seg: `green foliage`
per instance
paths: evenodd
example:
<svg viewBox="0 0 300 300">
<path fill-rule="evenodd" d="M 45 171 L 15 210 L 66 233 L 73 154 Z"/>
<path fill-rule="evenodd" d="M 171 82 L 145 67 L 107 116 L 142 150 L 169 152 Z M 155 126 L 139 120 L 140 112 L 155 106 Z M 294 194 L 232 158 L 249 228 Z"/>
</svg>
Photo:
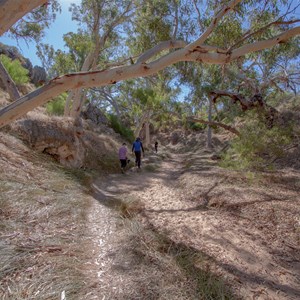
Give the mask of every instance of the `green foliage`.
<svg viewBox="0 0 300 300">
<path fill-rule="evenodd" d="M 44 30 L 49 27 L 51 23 L 55 21 L 56 17 L 56 14 L 61 12 L 61 7 L 57 0 L 52 0 L 50 5 L 45 4 L 38 7 L 26 15 L 22 18 L 11 28 L 9 33 L 13 38 L 17 39 L 22 38 L 27 41 L 32 40 L 38 42 L 44 35 Z"/>
<path fill-rule="evenodd" d="M 190 122 L 186 125 L 188 125 L 188 128 L 194 131 L 201 131 L 205 129 L 207 125 L 202 123 L 196 122 Z"/>
<path fill-rule="evenodd" d="M 240 131 L 241 136 L 236 138 L 231 142 L 231 146 L 229 149 L 222 157 L 221 166 L 242 170 L 262 170 L 265 168 L 272 168 L 272 160 L 284 156 L 284 147 L 290 143 L 292 138 L 292 125 L 281 127 L 276 125 L 269 129 L 263 121 L 259 121 L 256 117 L 247 122 Z"/>
<path fill-rule="evenodd" d="M 46 108 L 47 112 L 51 115 L 62 115 L 64 114 L 64 110 L 65 104 L 67 97 L 67 93 L 63 93 L 52 100 L 51 102 L 47 103 Z"/>
<path fill-rule="evenodd" d="M 239 20 L 232 19 L 230 16 L 226 16 L 222 21 L 222 23 L 215 29 L 213 33 L 209 39 L 210 43 L 217 45 L 221 47 L 227 48 L 229 47 L 237 41 L 235 40 L 239 40 L 242 34 L 242 26 Z"/>
<path fill-rule="evenodd" d="M 172 25 L 170 21 L 167 17 L 169 13 L 169 8 L 166 1 L 162 0 L 142 1 L 141 8 L 137 10 L 136 15 L 136 19 L 135 23 L 139 25 L 133 28 L 131 34 L 130 32 L 131 38 L 127 42 L 127 44 L 131 50 L 132 50 L 136 53 L 141 53 L 150 48 L 154 45 L 161 41 L 169 40 L 171 39 L 170 32 L 171 34 Z"/>
<path fill-rule="evenodd" d="M 29 77 L 28 75 L 29 71 L 22 66 L 20 61 L 16 59 L 14 60 L 13 60 L 8 57 L 4 55 L 0 55 L 0 60 L 13 80 L 16 84 L 24 84 L 29 82 Z"/>
<path fill-rule="evenodd" d="M 70 62 L 72 62 L 76 66 L 75 70 L 80 70 L 87 56 L 92 49 L 93 45 L 91 39 L 91 37 L 85 33 L 81 31 L 77 32 L 79 33 L 74 33 L 70 32 L 64 35 L 63 38 L 66 45 L 69 49 L 69 53 L 68 55 L 64 55 L 66 61 L 70 61 L 68 63 L 70 66 Z"/>
<path fill-rule="evenodd" d="M 114 131 L 118 133 L 122 136 L 127 140 L 131 142 L 135 139 L 134 134 L 132 130 L 123 126 L 120 122 L 116 115 L 111 114 L 107 116 L 110 121 L 110 125 L 114 130 Z"/>
<path fill-rule="evenodd" d="M 37 46 L 38 52 L 37 51 L 38 56 L 42 62 L 43 67 L 45 68 L 47 72 L 49 77 L 51 78 L 65 74 L 79 71 L 83 63 L 86 52 L 77 53 L 77 48 L 82 50 L 80 47 L 81 43 L 76 49 L 72 49 L 70 44 L 71 40 L 75 45 L 76 41 L 80 39 L 75 35 L 78 39 L 74 41 L 72 41 L 71 33 L 67 34 L 69 35 L 64 35 L 64 39 L 66 44 L 70 49 L 68 53 L 59 49 L 57 50 L 54 49 L 53 46 L 46 44 L 42 44 L 42 43 Z"/>
<path fill-rule="evenodd" d="M 143 110 L 146 106 L 149 109 L 156 109 L 154 108 L 160 107 L 161 102 L 164 101 L 165 98 L 163 94 L 163 91 L 158 91 L 158 92 L 153 89 L 147 88 L 137 88 L 136 90 L 132 92 L 133 97 L 139 100 L 140 104 L 143 106 Z"/>
</svg>

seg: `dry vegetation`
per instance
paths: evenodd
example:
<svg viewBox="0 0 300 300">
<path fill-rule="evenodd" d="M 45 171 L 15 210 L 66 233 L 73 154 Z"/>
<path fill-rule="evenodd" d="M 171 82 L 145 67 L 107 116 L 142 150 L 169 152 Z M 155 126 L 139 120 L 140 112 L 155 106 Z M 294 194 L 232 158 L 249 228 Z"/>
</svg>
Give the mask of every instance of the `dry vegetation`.
<svg viewBox="0 0 300 300">
<path fill-rule="evenodd" d="M 193 152 L 183 153 L 184 144 L 178 143 L 163 149 L 158 156 L 148 154 L 144 167 L 145 171 L 137 176 L 134 172 L 125 176 L 109 177 L 108 180 L 94 183 L 102 192 L 109 191 L 111 195 L 105 200 L 122 199 L 122 209 L 126 216 L 135 216 L 131 224 L 135 224 L 132 239 L 136 245 L 132 247 L 127 238 L 126 253 L 138 252 L 137 258 L 141 259 L 146 265 L 143 275 L 137 272 L 139 286 L 144 291 L 146 299 L 276 299 L 298 299 L 300 295 L 299 286 L 299 234 L 300 230 L 299 211 L 300 174 L 298 170 L 286 167 L 276 171 L 262 172 L 240 172 L 221 169 L 212 158 L 212 153 L 196 145 Z M 127 281 L 138 262 L 131 260 L 131 267 L 126 270 Z M 194 135 L 186 138 L 186 144 L 193 145 Z M 126 256 L 122 255 L 120 249 L 118 257 L 123 261 L 130 261 Z M 199 144 L 204 143 L 205 136 L 198 134 Z M 103 197 L 94 195 L 102 204 Z M 116 294 L 112 299 L 124 299 Z M 127 299 L 139 299 L 132 294 Z M 178 154 L 170 153 L 170 148 Z"/>
<path fill-rule="evenodd" d="M 0 267 L 0 299 L 57 299 L 65 295 L 69 299 L 101 299 L 104 294 L 109 299 L 181 299 L 192 299 L 203 293 L 203 289 L 220 299 L 224 296 L 224 284 L 213 276 L 205 267 L 203 271 L 194 273 L 194 262 L 203 261 L 203 257 L 184 244 L 178 245 L 141 218 L 145 205 L 137 198 L 128 196 L 125 192 L 113 201 L 110 197 L 106 203 L 91 188 L 91 175 L 83 171 L 77 171 L 63 167 L 48 155 L 34 151 L 18 138 L 7 132 L 1 132 L 1 170 L 0 181 L 1 189 L 0 224 L 1 228 Z M 108 266 L 104 278 L 100 281 L 95 274 L 99 273 L 99 266 L 94 264 L 95 256 L 100 251 L 104 257 L 100 263 Z M 159 161 L 148 158 L 148 176 L 156 172 L 162 160 L 162 156 Z M 105 179 L 94 174 L 95 178 L 106 185 L 111 182 L 110 178 Z M 99 248 L 98 241 L 107 239 L 107 244 Z M 109 258 L 113 251 L 113 263 Z M 116 208 L 116 213 L 111 212 L 111 208 Z M 111 207 L 104 211 L 106 205 Z M 110 223 L 116 222 L 116 227 Z"/>
<path fill-rule="evenodd" d="M 183 140 L 179 131 L 174 141 L 162 135 L 158 154 L 148 152 L 140 173 L 128 170 L 126 175 L 113 173 L 118 169 L 118 162 L 113 153 L 120 143 L 120 138 L 104 128 L 96 130 L 86 123 L 84 128 L 85 134 L 77 138 L 85 148 L 82 170 L 59 166 L 52 151 L 39 146 L 43 144 L 41 140 L 32 140 L 28 133 L 28 129 L 43 123 L 58 132 L 63 128 L 67 138 L 59 137 L 63 144 L 74 132 L 67 122 L 34 113 L 29 117 L 0 132 L 0 299 L 63 299 L 64 294 L 67 300 L 88 299 L 143 299 L 147 300 L 220 299 L 299 299 L 299 260 L 300 227 L 299 210 L 300 176 L 298 167 L 297 146 L 291 150 L 293 165 L 287 160 L 279 161 L 281 170 L 266 172 L 248 173 L 227 170 L 220 168 L 210 152 L 205 149 L 205 135 L 190 135 Z M 215 150 L 222 149 L 225 137 L 214 138 Z M 50 141 L 45 129 L 42 136 Z M 23 142 L 19 137 L 25 138 L 28 142 Z"/>
<path fill-rule="evenodd" d="M 0 255 L 1 259 L 0 270 L 0 291 L 1 299 L 57 299 L 58 293 L 68 290 L 70 294 L 76 294 L 83 284 L 80 260 L 85 256 L 85 248 L 81 239 L 85 231 L 86 210 L 88 203 L 85 199 L 85 193 L 75 177 L 49 160 L 49 156 L 35 153 L 14 137 L 1 132 L 1 169 L 0 182 L 1 196 L 0 217 L 1 237 Z"/>
</svg>

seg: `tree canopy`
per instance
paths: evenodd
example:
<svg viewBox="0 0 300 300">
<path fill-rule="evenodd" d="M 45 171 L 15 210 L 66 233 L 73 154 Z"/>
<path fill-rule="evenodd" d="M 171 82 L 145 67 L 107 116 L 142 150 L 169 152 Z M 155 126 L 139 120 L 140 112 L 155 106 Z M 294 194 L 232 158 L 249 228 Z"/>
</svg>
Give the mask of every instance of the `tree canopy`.
<svg viewBox="0 0 300 300">
<path fill-rule="evenodd" d="M 107 1 L 83 0 L 80 6 L 72 5 L 73 17 L 82 24 L 77 33 L 70 33 L 65 36 L 65 41 L 70 50 L 67 54 L 60 51 L 54 52 L 50 45 L 40 45 L 40 54 L 46 54 L 49 74 L 56 77 L 51 79 L 43 86 L 31 93 L 22 97 L 0 111 L 0 126 L 4 126 L 36 107 L 43 104 L 64 92 L 83 88 L 102 87 L 130 79 L 156 76 L 164 70 L 166 77 L 176 78 L 176 84 L 189 84 L 195 92 L 196 98 L 202 95 L 207 88 L 227 89 L 232 87 L 232 77 L 236 84 L 235 88 L 246 90 L 251 88 L 257 81 L 270 87 L 271 78 L 275 78 L 272 82 L 272 86 L 279 88 L 284 82 L 294 93 L 297 89 L 297 73 L 295 62 L 299 54 L 299 39 L 300 27 L 296 12 L 299 7 L 297 1 L 280 0 L 274 1 L 266 0 L 262 1 L 246 0 L 218 1 L 214 0 L 204 1 L 166 1 L 162 0 L 150 1 Z M 0 34 L 10 30 L 19 22 L 23 22 L 32 14 L 36 16 L 47 16 L 58 8 L 58 1 L 33 1 L 9 0 L 0 3 Z M 83 103 L 73 105 L 73 110 L 80 112 Z M 290 75 L 286 82 L 283 78 L 282 73 Z M 221 66 L 214 71 L 208 66 Z M 29 36 L 36 36 L 28 31 Z M 50 25 L 45 20 L 45 26 Z"/>
</svg>

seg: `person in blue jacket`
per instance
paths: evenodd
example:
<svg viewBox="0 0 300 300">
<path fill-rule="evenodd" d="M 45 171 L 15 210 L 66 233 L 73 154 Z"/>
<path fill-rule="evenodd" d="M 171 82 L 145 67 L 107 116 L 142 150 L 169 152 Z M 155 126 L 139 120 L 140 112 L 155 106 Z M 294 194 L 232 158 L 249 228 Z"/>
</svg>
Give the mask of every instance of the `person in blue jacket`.
<svg viewBox="0 0 300 300">
<path fill-rule="evenodd" d="M 143 152 L 144 155 L 144 149 L 141 141 L 139 137 L 138 136 L 132 146 L 132 152 L 134 152 L 136 160 L 135 159 L 136 167 L 137 165 L 139 169 L 141 165 L 141 153 Z"/>
</svg>

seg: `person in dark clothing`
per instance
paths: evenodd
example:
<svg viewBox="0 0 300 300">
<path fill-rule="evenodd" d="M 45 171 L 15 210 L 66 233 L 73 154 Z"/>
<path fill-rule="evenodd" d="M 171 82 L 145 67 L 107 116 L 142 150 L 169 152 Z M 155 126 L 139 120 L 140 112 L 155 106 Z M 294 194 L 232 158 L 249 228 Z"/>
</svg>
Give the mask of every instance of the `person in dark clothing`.
<svg viewBox="0 0 300 300">
<path fill-rule="evenodd" d="M 158 148 L 158 142 L 156 140 L 155 145 L 155 151 L 157 154 Z"/>
<path fill-rule="evenodd" d="M 144 149 L 141 141 L 139 137 L 138 137 L 134 143 L 133 142 L 132 148 L 132 152 L 134 152 L 136 158 L 135 162 L 137 167 L 140 168 L 141 164 L 141 153 L 143 152 L 144 155 Z"/>
</svg>

